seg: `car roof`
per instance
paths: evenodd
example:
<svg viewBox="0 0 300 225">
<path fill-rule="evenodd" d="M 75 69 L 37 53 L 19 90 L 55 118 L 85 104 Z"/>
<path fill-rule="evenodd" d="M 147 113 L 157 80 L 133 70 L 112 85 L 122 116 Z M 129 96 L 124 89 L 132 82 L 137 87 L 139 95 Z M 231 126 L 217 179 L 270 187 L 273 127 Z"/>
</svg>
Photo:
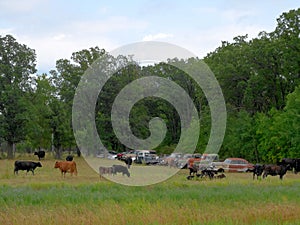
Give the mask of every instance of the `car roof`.
<svg viewBox="0 0 300 225">
<path fill-rule="evenodd" d="M 248 161 L 246 159 L 242 158 L 228 158 L 226 159 L 233 160 L 243 160 Z"/>
</svg>

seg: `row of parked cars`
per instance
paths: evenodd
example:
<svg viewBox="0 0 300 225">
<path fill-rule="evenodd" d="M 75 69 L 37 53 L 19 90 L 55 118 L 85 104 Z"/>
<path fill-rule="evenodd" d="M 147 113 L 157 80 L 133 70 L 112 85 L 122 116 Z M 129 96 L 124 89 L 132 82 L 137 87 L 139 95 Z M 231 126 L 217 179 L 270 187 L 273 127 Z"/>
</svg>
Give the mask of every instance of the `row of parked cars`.
<svg viewBox="0 0 300 225">
<path fill-rule="evenodd" d="M 203 167 L 212 167 L 216 169 L 222 169 L 227 172 L 245 172 L 249 169 L 253 169 L 253 164 L 242 158 L 228 158 L 223 161 L 220 161 L 218 154 L 186 154 L 182 155 L 179 153 L 174 153 L 169 156 L 175 158 L 174 162 L 177 167 L 182 168 Z"/>
<path fill-rule="evenodd" d="M 128 157 L 131 157 L 133 162 L 138 164 L 142 163 L 149 164 L 158 164 L 162 165 L 171 166 L 184 169 L 185 168 L 190 168 L 194 166 L 205 167 L 209 167 L 207 166 L 213 167 L 217 169 L 222 168 L 226 172 L 245 172 L 249 169 L 252 169 L 254 165 L 245 159 L 241 158 L 228 158 L 223 161 L 220 161 L 218 154 L 193 154 L 173 153 L 169 156 L 159 157 L 155 150 L 136 150 L 134 151 L 119 153 L 111 151 L 109 152 L 108 157 L 110 159 L 115 159 L 124 160 Z"/>
</svg>

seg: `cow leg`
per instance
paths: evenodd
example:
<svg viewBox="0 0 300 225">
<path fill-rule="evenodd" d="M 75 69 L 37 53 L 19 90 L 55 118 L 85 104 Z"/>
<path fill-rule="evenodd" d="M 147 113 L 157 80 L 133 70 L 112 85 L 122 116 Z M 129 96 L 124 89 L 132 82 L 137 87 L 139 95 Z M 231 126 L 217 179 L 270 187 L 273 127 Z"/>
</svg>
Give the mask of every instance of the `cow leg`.
<svg viewBox="0 0 300 225">
<path fill-rule="evenodd" d="M 263 175 L 263 179 L 264 179 L 268 176 L 267 175 L 265 172 Z"/>
</svg>

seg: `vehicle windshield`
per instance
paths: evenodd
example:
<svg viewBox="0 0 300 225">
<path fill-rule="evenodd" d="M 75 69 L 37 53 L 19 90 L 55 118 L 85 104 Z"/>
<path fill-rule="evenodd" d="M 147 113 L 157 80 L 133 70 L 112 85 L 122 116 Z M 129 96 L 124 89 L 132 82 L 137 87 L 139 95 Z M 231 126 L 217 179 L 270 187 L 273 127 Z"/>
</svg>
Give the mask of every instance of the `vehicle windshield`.
<svg viewBox="0 0 300 225">
<path fill-rule="evenodd" d="M 231 160 L 230 159 L 226 159 L 224 162 L 224 163 L 229 164 L 231 163 Z"/>
</svg>

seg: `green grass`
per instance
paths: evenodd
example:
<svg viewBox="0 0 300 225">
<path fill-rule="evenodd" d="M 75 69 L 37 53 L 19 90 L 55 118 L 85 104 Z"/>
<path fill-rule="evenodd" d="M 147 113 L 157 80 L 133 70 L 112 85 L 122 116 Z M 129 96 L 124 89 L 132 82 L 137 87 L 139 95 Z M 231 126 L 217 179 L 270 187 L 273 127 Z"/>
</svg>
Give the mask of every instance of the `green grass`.
<svg viewBox="0 0 300 225">
<path fill-rule="evenodd" d="M 0 160 L 0 224 L 137 224 L 264 224 L 300 224 L 300 175 L 288 174 L 282 182 L 276 177 L 269 177 L 265 180 L 252 180 L 252 174 L 226 174 L 228 178 L 221 180 L 186 180 L 188 170 L 183 170 L 168 180 L 158 184 L 140 187 L 136 186 L 125 186 L 102 179 L 81 159 L 75 159 L 78 166 L 78 176 L 62 178 L 58 170 L 53 169 L 54 160 L 42 160 L 43 168 L 37 168 L 35 176 L 22 172 L 17 176 L 13 175 L 13 161 Z"/>
</svg>

